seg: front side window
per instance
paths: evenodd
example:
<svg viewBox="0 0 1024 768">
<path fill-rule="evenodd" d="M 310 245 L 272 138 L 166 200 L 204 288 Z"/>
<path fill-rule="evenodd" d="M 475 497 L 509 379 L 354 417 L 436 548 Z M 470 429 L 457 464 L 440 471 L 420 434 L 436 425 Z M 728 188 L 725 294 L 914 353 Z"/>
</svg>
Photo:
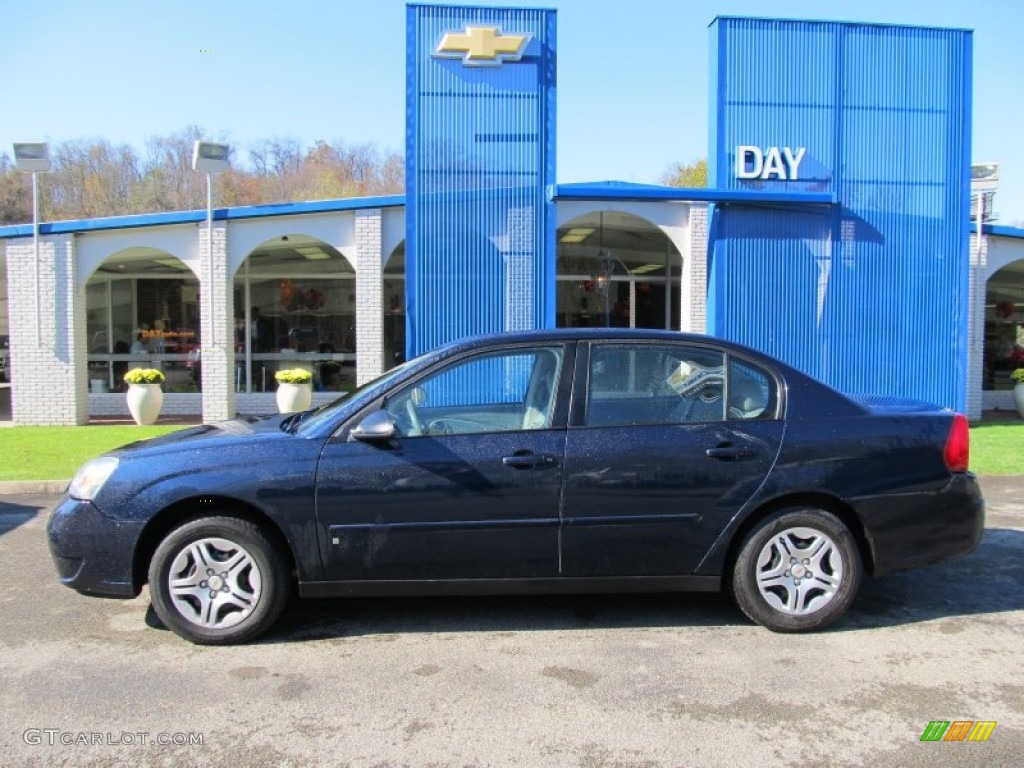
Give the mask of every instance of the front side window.
<svg viewBox="0 0 1024 768">
<path fill-rule="evenodd" d="M 557 385 L 562 368 L 563 350 L 560 346 L 529 349 L 517 349 L 481 355 L 455 362 L 415 382 L 387 400 L 384 406 L 394 420 L 400 436 L 412 436 L 479 433 L 542 429 L 552 427 L 557 394 Z"/>
</svg>

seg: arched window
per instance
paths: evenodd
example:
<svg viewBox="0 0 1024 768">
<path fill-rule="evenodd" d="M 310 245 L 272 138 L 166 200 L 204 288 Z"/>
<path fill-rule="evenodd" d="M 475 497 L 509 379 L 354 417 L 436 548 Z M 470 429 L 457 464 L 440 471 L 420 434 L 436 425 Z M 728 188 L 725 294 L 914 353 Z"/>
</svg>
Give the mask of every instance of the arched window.
<svg viewBox="0 0 1024 768">
<path fill-rule="evenodd" d="M 1000 269 L 989 278 L 986 289 L 984 337 L 984 367 L 983 390 L 1012 390 L 1014 385 L 1010 377 L 1014 369 L 1024 368 L 1024 260 L 1018 260 Z"/>
<path fill-rule="evenodd" d="M 560 327 L 621 327 L 679 329 L 681 320 L 680 294 L 681 256 L 668 237 L 655 225 L 637 216 L 617 211 L 603 211 L 584 215 L 565 224 L 557 232 L 557 275 L 556 324 Z"/>
<path fill-rule="evenodd" d="M 348 391 L 356 386 L 356 285 L 354 269 L 341 252 L 319 239 L 299 234 L 289 234 L 266 241 L 255 248 L 235 275 L 234 288 L 236 364 L 235 387 L 238 392 L 268 392 L 276 389 L 275 372 L 281 369 L 306 368 L 313 373 L 316 391 Z"/>
<path fill-rule="evenodd" d="M 201 387 L 195 352 L 200 347 L 199 281 L 183 262 L 168 252 L 149 247 L 136 247 L 120 251 L 107 258 L 90 277 L 86 285 L 86 323 L 89 385 L 92 392 L 120 391 L 124 386 L 122 377 L 131 367 L 159 368 L 166 375 L 164 390 L 168 392 L 198 392 Z"/>
</svg>

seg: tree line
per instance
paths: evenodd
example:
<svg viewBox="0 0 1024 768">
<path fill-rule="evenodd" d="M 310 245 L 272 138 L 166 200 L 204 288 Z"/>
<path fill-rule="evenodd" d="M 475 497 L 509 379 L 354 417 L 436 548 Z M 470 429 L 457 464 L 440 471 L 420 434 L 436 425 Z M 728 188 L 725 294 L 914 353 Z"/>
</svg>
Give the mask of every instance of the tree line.
<svg viewBox="0 0 1024 768">
<path fill-rule="evenodd" d="M 197 126 L 176 133 L 148 138 L 141 153 L 128 144 L 115 144 L 103 139 L 65 141 L 50 146 L 51 170 L 39 176 L 40 219 L 47 221 L 206 208 L 206 176 L 192 169 L 193 143 L 204 135 Z M 273 138 L 251 145 L 242 157 L 239 150 L 232 146 L 232 170 L 218 175 L 214 200 L 218 207 L 238 206 L 399 193 L 404 188 L 404 158 L 396 152 L 379 150 L 375 145 L 317 141 L 307 147 L 293 138 Z M 9 155 L 0 153 L 0 224 L 32 223 L 31 175 L 19 172 Z"/>
<path fill-rule="evenodd" d="M 127 144 L 114 144 L 104 139 L 76 139 L 50 146 L 51 171 L 40 175 L 40 220 L 50 221 L 206 208 L 205 175 L 192 169 L 193 142 L 204 137 L 200 128 L 193 126 L 179 132 L 147 139 L 143 153 Z M 232 170 L 218 175 L 214 200 L 217 207 L 228 207 L 401 193 L 404 188 L 404 156 L 393 151 L 381 151 L 374 145 L 319 141 L 307 146 L 293 138 L 264 139 L 242 151 L 232 146 Z M 0 225 L 32 223 L 31 175 L 18 171 L 9 155 L 0 153 Z M 706 160 L 687 165 L 672 164 L 659 181 L 670 186 L 706 186 Z"/>
</svg>

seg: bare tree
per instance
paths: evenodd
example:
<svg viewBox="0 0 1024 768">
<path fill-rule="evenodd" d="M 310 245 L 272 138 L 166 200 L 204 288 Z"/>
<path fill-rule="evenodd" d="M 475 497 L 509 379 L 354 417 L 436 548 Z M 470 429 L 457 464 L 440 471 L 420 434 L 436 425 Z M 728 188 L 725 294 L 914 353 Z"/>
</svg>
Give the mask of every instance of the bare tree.
<svg viewBox="0 0 1024 768">
<path fill-rule="evenodd" d="M 129 145 L 114 145 L 104 139 L 64 141 L 51 149 L 53 167 L 41 184 L 41 217 L 46 220 L 177 210 L 193 210 L 205 207 L 205 179 L 191 168 L 193 144 L 206 133 L 196 125 L 175 133 L 147 138 L 142 157 Z M 219 178 L 217 198 L 221 204 L 231 206 L 383 194 L 401 192 L 404 182 L 404 161 L 401 155 L 390 151 L 382 155 L 374 145 L 319 141 L 306 148 L 295 138 L 277 137 L 259 142 L 245 151 L 248 167 L 237 164 Z M 31 186 L 6 155 L 0 155 L 0 223 L 17 223 L 31 221 Z"/>
<path fill-rule="evenodd" d="M 147 156 L 143 166 L 144 191 L 141 205 L 147 210 L 190 210 L 205 207 L 205 180 L 192 169 L 192 154 L 194 142 L 203 138 L 203 131 L 198 126 L 190 126 L 182 131 L 165 136 L 150 137 L 147 141 Z"/>
<path fill-rule="evenodd" d="M 15 165 L 6 154 L 0 154 L 0 224 L 23 223 L 32 219 L 31 188 L 27 174 L 18 171 Z"/>
</svg>

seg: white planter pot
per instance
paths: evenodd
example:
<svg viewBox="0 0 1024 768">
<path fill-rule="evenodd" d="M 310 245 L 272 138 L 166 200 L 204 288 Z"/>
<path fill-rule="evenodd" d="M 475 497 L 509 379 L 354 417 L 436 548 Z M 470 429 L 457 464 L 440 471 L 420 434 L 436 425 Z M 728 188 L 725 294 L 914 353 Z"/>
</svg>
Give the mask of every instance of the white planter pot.
<svg viewBox="0 0 1024 768">
<path fill-rule="evenodd" d="M 1024 382 L 1015 384 L 1013 392 L 1016 407 L 1020 416 L 1024 418 Z"/>
<path fill-rule="evenodd" d="M 276 395 L 277 405 L 280 413 L 290 413 L 307 410 L 311 407 L 312 393 L 310 384 L 297 384 L 279 383 Z"/>
<path fill-rule="evenodd" d="M 159 384 L 130 384 L 127 394 L 127 401 L 129 410 L 136 423 L 140 425 L 150 425 L 155 423 L 162 407 L 163 393 Z"/>
</svg>

